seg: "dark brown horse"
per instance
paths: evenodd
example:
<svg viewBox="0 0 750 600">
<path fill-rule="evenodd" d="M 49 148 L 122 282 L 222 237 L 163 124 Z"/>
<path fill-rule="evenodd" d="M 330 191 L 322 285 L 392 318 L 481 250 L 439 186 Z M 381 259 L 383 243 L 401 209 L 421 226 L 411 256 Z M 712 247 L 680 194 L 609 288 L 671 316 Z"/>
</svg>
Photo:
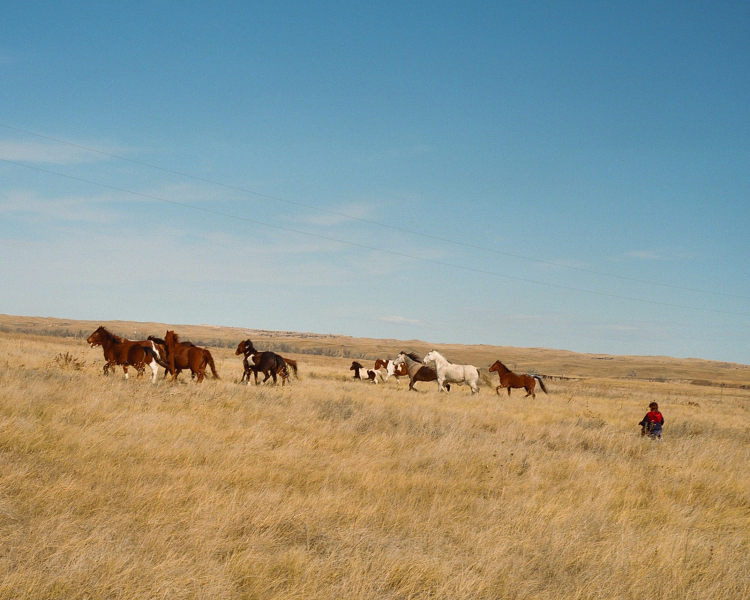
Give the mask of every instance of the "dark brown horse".
<svg viewBox="0 0 750 600">
<path fill-rule="evenodd" d="M 178 334 L 173 331 L 167 331 L 164 340 L 165 344 L 167 368 L 172 375 L 173 382 L 182 370 L 190 369 L 192 375 L 197 375 L 197 379 L 196 384 L 202 382 L 205 376 L 205 372 L 207 365 L 211 369 L 214 379 L 219 379 L 211 353 L 207 349 L 196 346 L 188 342 L 180 343 Z"/>
<path fill-rule="evenodd" d="M 118 365 L 122 365 L 126 380 L 128 376 L 128 366 L 133 366 L 136 370 L 138 377 L 142 376 L 147 365 L 152 369 L 152 382 L 155 381 L 159 365 L 166 367 L 166 363 L 161 360 L 153 343 L 149 341 L 137 341 L 127 340 L 110 332 L 101 325 L 87 338 L 87 342 L 93 347 L 99 346 L 103 348 L 105 363 L 103 372 L 106 376 L 111 369 Z"/>
<path fill-rule="evenodd" d="M 535 392 L 536 382 L 538 382 L 542 391 L 546 394 L 548 393 L 542 379 L 537 375 L 532 375 L 528 374 L 520 375 L 516 374 L 511 371 L 501 362 L 497 359 L 489 369 L 490 372 L 497 372 L 500 379 L 500 385 L 495 389 L 498 395 L 501 388 L 507 388 L 509 397 L 511 393 L 511 388 L 523 388 L 527 391 L 526 398 L 530 395 L 535 399 Z"/>
<path fill-rule="evenodd" d="M 420 358 L 413 352 L 409 353 L 402 351 L 393 362 L 395 366 L 405 365 L 410 379 L 409 390 L 417 391 L 413 384 L 419 381 L 437 381 L 437 373 L 435 369 L 423 364 Z M 447 391 L 450 391 L 450 384 L 443 385 Z"/>
<path fill-rule="evenodd" d="M 250 386 L 250 373 L 254 374 L 255 384 L 258 385 L 258 372 L 264 373 L 265 377 L 261 383 L 265 383 L 269 378 L 273 378 L 274 386 L 277 382 L 277 376 L 282 377 L 282 387 L 290 376 L 289 369 L 290 365 L 295 375 L 298 373 L 296 361 L 290 360 L 288 364 L 286 359 L 270 351 L 260 352 L 254 348 L 251 340 L 247 339 L 239 342 L 235 355 L 244 354 L 243 360 L 244 372 L 241 381 L 246 378 Z"/>
</svg>

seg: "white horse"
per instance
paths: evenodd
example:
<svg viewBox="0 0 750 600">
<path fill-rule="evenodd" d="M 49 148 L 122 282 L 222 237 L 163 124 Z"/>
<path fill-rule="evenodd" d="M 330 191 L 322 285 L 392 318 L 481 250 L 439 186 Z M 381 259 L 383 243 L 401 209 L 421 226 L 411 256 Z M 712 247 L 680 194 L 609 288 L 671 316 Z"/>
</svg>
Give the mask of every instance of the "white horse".
<svg viewBox="0 0 750 600">
<path fill-rule="evenodd" d="M 467 384 L 471 389 L 472 394 L 479 392 L 478 386 L 479 374 L 478 369 L 471 365 L 460 365 L 449 363 L 441 354 L 432 349 L 424 358 L 424 364 L 434 363 L 437 375 L 438 391 L 445 391 L 444 383 L 450 383 Z"/>
</svg>

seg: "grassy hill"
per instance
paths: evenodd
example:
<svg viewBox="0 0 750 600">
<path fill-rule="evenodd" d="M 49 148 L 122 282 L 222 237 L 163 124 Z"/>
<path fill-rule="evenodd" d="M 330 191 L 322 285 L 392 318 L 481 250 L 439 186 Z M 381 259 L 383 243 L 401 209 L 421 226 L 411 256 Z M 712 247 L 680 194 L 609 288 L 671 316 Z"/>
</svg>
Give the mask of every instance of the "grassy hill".
<svg viewBox="0 0 750 600">
<path fill-rule="evenodd" d="M 554 377 L 595 377 L 620 378 L 664 382 L 690 382 L 700 385 L 723 385 L 729 387 L 750 386 L 750 365 L 695 359 L 681 359 L 659 356 L 619 356 L 588 354 L 540 348 L 520 348 L 501 346 L 432 344 L 418 340 L 404 340 L 357 338 L 327 334 L 269 331 L 207 325 L 188 325 L 124 321 L 86 321 L 49 318 L 0 315 L 0 331 L 53 336 L 86 338 L 98 325 L 104 325 L 112 331 L 131 339 L 142 339 L 151 334 L 162 337 L 167 329 L 175 329 L 183 338 L 200 345 L 235 349 L 238 342 L 249 337 L 258 348 L 297 354 L 374 360 L 380 357 L 393 357 L 401 350 L 415 351 L 423 355 L 434 347 L 451 361 L 487 367 L 499 358 L 509 367 L 519 372 L 532 372 Z"/>
</svg>

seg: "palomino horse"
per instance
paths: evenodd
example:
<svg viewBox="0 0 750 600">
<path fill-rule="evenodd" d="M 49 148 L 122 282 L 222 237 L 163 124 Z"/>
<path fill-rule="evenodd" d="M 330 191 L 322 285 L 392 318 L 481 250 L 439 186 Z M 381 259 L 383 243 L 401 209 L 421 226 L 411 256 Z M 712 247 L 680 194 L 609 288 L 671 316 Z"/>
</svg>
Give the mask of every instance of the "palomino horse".
<svg viewBox="0 0 750 600">
<path fill-rule="evenodd" d="M 364 381 L 366 380 L 371 381 L 375 384 L 379 383 L 378 382 L 378 371 L 371 369 L 367 369 L 358 362 L 354 360 L 349 370 L 354 370 L 354 379 L 358 379 Z"/>
<path fill-rule="evenodd" d="M 423 364 L 416 354 L 402 351 L 393 362 L 394 366 L 398 367 L 402 365 L 406 367 L 408 375 L 410 378 L 409 390 L 417 391 L 414 385 L 417 381 L 437 381 L 437 373 L 435 369 Z M 450 391 L 450 385 L 445 385 L 446 391 Z"/>
<path fill-rule="evenodd" d="M 167 331 L 165 337 L 166 357 L 169 371 L 172 375 L 173 382 L 182 370 L 190 369 L 191 373 L 197 375 L 197 379 L 196 383 L 201 383 L 205 376 L 206 367 L 210 366 L 214 379 L 219 379 L 211 353 L 206 349 L 192 345 L 187 345 L 184 343 L 180 343 L 178 334 L 173 331 Z"/>
<path fill-rule="evenodd" d="M 538 382 L 542 391 L 546 394 L 548 393 L 542 379 L 537 375 L 532 375 L 528 374 L 520 375 L 516 374 L 511 371 L 497 359 L 489 369 L 490 372 L 497 372 L 500 380 L 500 385 L 495 389 L 498 395 L 501 388 L 507 388 L 509 397 L 511 393 L 511 388 L 523 388 L 527 391 L 526 398 L 530 395 L 535 399 L 535 390 L 536 382 Z"/>
<path fill-rule="evenodd" d="M 149 341 L 135 341 L 127 340 L 109 332 L 106 328 L 100 325 L 86 340 L 92 347 L 101 346 L 104 352 L 105 364 L 103 369 L 104 375 L 108 374 L 109 370 L 117 365 L 122 365 L 126 380 L 128 377 L 128 366 L 133 366 L 136 370 L 139 377 L 143 375 L 146 364 L 152 369 L 152 383 L 155 382 L 159 364 L 166 368 L 166 364 L 160 360 L 155 345 Z"/>
<path fill-rule="evenodd" d="M 437 374 L 438 390 L 444 391 L 444 382 L 462 384 L 466 383 L 471 389 L 472 394 L 479 392 L 478 386 L 479 374 L 478 369 L 471 365 L 459 365 L 448 362 L 439 352 L 432 350 L 424 358 L 425 363 L 434 363 Z"/>
<path fill-rule="evenodd" d="M 289 370 L 285 359 L 276 353 L 269 351 L 260 352 L 255 349 L 250 339 L 239 342 L 235 355 L 244 354 L 243 364 L 245 368 L 245 374 L 243 374 L 243 379 L 247 375 L 248 386 L 250 383 L 250 371 L 254 374 L 255 383 L 258 385 L 258 372 L 264 373 L 265 377 L 261 383 L 265 383 L 269 378 L 273 378 L 274 386 L 277 382 L 277 376 L 281 376 L 283 387 L 289 376 Z M 294 365 L 293 372 L 297 374 L 297 363 L 293 361 Z M 252 360 L 252 364 L 248 361 L 248 357 Z"/>
<path fill-rule="evenodd" d="M 241 384 L 246 378 L 249 384 L 250 375 L 254 373 L 256 386 L 257 384 L 257 371 L 253 371 L 253 369 L 248 361 L 249 357 L 257 367 L 263 354 L 254 349 L 252 342 L 248 339 L 240 342 L 236 351 L 236 355 L 244 354 L 243 361 L 244 370 L 240 382 Z M 284 362 L 289 368 L 291 372 L 295 377 L 299 378 L 298 373 L 298 365 L 297 361 L 285 357 L 281 357 Z M 284 385 L 285 375 L 279 363 L 279 369 L 276 374 L 282 376 L 282 385 Z"/>
<path fill-rule="evenodd" d="M 405 364 L 394 365 L 394 361 L 389 359 L 384 360 L 382 359 L 377 359 L 375 363 L 375 369 L 378 373 L 382 369 L 386 369 L 386 374 L 382 381 L 386 382 L 390 376 L 394 376 L 398 382 L 401 377 L 408 376 L 408 372 Z"/>
</svg>

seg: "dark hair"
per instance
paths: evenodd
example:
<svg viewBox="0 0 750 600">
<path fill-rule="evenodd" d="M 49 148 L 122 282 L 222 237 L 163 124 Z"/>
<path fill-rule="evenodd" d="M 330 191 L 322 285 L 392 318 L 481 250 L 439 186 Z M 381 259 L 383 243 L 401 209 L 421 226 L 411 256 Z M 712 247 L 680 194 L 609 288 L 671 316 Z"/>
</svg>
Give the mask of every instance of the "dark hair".
<svg viewBox="0 0 750 600">
<path fill-rule="evenodd" d="M 653 402 L 649 404 L 649 408 L 657 409 L 658 411 L 658 404 L 655 402 Z"/>
</svg>

